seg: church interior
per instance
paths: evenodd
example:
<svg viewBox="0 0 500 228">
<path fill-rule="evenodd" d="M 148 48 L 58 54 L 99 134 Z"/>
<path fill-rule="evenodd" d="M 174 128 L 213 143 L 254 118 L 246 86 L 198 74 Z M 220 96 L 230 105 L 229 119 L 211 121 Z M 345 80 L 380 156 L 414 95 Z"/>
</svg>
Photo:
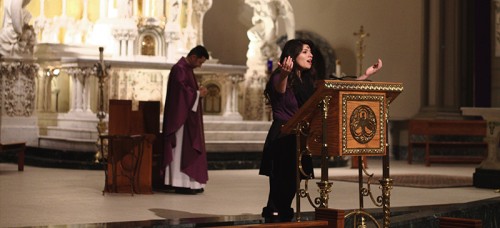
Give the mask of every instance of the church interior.
<svg viewBox="0 0 500 228">
<path fill-rule="evenodd" d="M 260 213 L 267 200 L 269 179 L 258 174 L 263 145 L 272 121 L 272 112 L 262 93 L 271 71 L 276 68 L 281 49 L 288 39 L 299 38 L 312 40 L 318 50 L 313 58 L 320 76 L 315 97 L 283 130 L 299 135 L 306 128 L 304 150 L 313 156 L 315 179 L 300 182 L 293 204 L 296 214 L 293 223 L 278 224 L 274 227 L 499 227 L 500 220 L 500 31 L 500 1 L 408 0 L 350 1 L 330 0 L 0 0 L 0 192 L 0 227 L 267 227 Z M 163 114 L 174 110 L 164 110 L 169 73 L 173 65 L 196 45 L 206 46 L 211 59 L 194 71 L 199 84 L 207 88 L 209 93 L 202 103 L 209 178 L 203 193 L 193 195 L 177 194 L 163 187 L 161 176 Z M 359 104 L 369 106 L 378 131 L 372 141 L 360 142 L 349 124 Z M 351 81 L 379 59 L 384 62 L 381 71 L 364 83 Z M 112 154 L 127 147 L 129 155 Z"/>
</svg>

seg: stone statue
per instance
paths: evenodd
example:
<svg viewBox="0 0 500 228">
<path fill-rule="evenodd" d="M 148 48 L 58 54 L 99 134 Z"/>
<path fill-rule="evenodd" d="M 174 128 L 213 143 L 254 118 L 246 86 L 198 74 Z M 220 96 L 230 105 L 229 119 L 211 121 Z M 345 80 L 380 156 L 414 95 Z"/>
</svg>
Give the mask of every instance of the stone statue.
<svg viewBox="0 0 500 228">
<path fill-rule="evenodd" d="M 33 27 L 28 24 L 31 18 L 31 14 L 25 9 L 25 5 L 29 4 L 30 0 L 4 0 L 4 18 L 2 28 L 0 31 L 0 54 L 7 56 L 24 56 L 33 54 L 33 49 L 36 42 L 36 34 Z"/>
<path fill-rule="evenodd" d="M 252 22 L 253 26 L 246 32 L 249 39 L 246 64 L 248 68 L 245 77 L 245 114 L 244 118 L 248 120 L 262 120 L 266 118 L 265 107 L 263 92 L 267 79 L 268 64 L 272 62 L 279 57 L 281 51 L 277 43 L 279 27 L 279 20 L 281 17 L 284 22 L 285 28 L 287 35 L 287 39 L 291 39 L 295 38 L 295 23 L 293 9 L 288 0 L 245 0 L 245 3 L 253 8 Z"/>
<path fill-rule="evenodd" d="M 118 8 L 118 17 L 121 18 L 132 18 L 133 16 L 133 4 L 134 4 L 132 0 L 121 0 L 117 2 Z"/>
<path fill-rule="evenodd" d="M 202 45 L 204 44 L 203 39 L 203 22 L 205 13 L 211 8 L 213 0 L 194 0 L 193 3 L 193 13 L 192 20 L 193 26 L 197 31 L 197 39 L 196 44 Z"/>
<path fill-rule="evenodd" d="M 293 10 L 288 0 L 245 0 L 245 3 L 252 7 L 254 9 L 254 13 L 252 19 L 253 26 L 247 31 L 247 35 L 250 41 L 250 46 L 254 49 L 258 48 L 261 50 L 248 50 L 251 52 L 262 52 L 255 55 L 262 60 L 265 61 L 279 57 L 279 49 L 276 43 L 278 36 L 278 19 L 281 17 L 284 21 L 288 39 L 293 39 L 295 32 L 295 24 Z M 246 57 L 252 57 L 251 55 Z"/>
</svg>

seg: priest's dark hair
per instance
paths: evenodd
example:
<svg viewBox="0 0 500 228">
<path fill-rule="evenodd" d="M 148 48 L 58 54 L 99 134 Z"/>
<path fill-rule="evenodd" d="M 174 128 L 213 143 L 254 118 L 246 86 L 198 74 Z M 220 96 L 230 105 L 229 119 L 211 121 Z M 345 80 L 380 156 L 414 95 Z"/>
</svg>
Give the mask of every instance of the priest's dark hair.
<svg viewBox="0 0 500 228">
<path fill-rule="evenodd" d="M 208 60 L 209 59 L 209 55 L 207 50 L 204 46 L 198 45 L 197 46 L 190 50 L 190 51 L 187 56 L 195 55 L 199 58 L 204 57 Z"/>
</svg>

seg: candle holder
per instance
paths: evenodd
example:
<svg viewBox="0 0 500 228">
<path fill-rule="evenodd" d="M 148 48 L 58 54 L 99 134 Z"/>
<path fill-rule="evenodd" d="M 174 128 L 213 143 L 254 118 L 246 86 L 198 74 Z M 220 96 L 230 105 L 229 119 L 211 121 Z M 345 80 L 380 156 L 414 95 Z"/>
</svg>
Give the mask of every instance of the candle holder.
<svg viewBox="0 0 500 228">
<path fill-rule="evenodd" d="M 98 79 L 99 89 L 98 106 L 97 117 L 99 120 L 97 124 L 98 138 L 96 143 L 97 149 L 95 156 L 95 162 L 98 163 L 107 156 L 107 151 L 106 146 L 102 146 L 104 142 L 102 140 L 102 136 L 106 134 L 107 130 L 107 124 L 103 121 L 106 117 L 106 113 L 104 109 L 104 86 L 105 80 L 109 76 L 108 71 L 111 65 L 105 65 L 103 58 L 103 52 L 104 48 L 99 46 L 99 62 L 94 65 L 93 69 L 95 74 Z"/>
</svg>

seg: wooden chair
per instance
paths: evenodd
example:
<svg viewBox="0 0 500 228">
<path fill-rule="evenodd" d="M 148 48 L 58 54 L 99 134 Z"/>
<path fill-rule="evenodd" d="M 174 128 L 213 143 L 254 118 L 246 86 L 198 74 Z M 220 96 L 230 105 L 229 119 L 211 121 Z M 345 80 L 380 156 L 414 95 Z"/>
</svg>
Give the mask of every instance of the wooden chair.
<svg viewBox="0 0 500 228">
<path fill-rule="evenodd" d="M 9 151 L 17 151 L 18 163 L 18 171 L 24 171 L 24 165 L 25 153 L 26 143 L 24 142 L 16 142 L 14 143 L 8 143 L 4 144 L 0 143 L 0 153 L 5 153 Z"/>
</svg>

